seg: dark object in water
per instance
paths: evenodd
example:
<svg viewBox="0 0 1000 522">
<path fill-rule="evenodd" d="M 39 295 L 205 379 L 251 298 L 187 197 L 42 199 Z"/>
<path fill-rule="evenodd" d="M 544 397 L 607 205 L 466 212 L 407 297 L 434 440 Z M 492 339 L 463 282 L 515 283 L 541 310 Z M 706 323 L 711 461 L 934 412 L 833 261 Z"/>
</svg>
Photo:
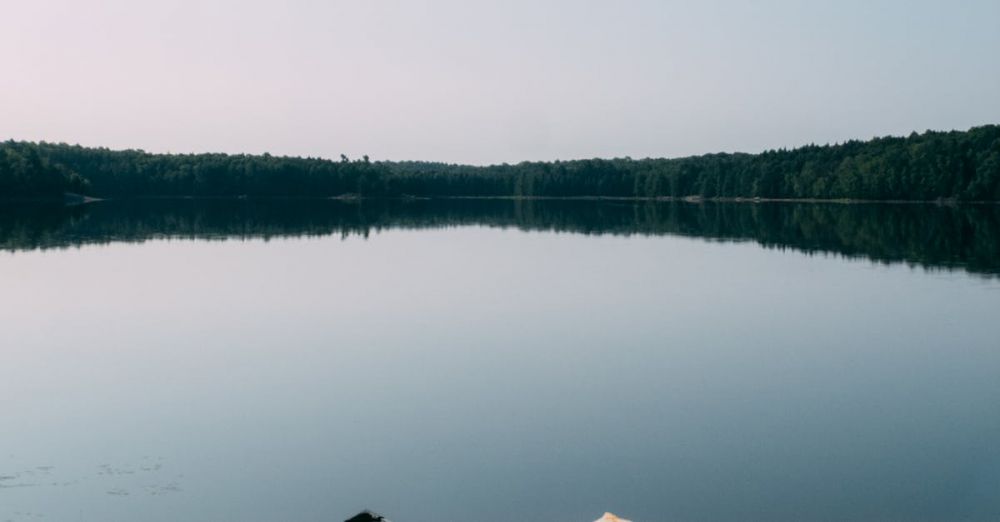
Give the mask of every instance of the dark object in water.
<svg viewBox="0 0 1000 522">
<path fill-rule="evenodd" d="M 366 510 L 350 518 L 346 522 L 390 522 L 382 516 L 372 512 Z"/>
</svg>

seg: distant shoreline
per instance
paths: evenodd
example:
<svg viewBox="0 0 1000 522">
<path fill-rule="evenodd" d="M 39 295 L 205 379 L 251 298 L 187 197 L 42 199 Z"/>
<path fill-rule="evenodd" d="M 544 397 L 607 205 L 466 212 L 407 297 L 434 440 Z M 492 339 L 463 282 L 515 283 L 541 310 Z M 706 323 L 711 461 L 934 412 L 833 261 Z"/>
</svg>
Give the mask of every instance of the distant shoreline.
<svg viewBox="0 0 1000 522">
<path fill-rule="evenodd" d="M 1000 125 L 986 125 L 962 131 L 912 133 L 905 137 L 885 137 L 827 145 L 808 145 L 792 149 L 770 150 L 756 154 L 722 153 L 676 158 L 623 158 L 571 160 L 478 166 L 428 162 L 351 160 L 342 155 L 341 160 L 244 154 L 153 154 L 138 150 L 114 150 L 41 142 L 0 141 L 0 198 L 58 198 L 65 193 L 104 198 L 134 198 L 148 197 L 194 199 L 247 197 L 351 200 L 365 198 L 406 199 L 469 199 L 735 202 L 870 203 L 1000 203 Z M 80 197 L 72 197 L 74 203 L 87 202 Z"/>
</svg>

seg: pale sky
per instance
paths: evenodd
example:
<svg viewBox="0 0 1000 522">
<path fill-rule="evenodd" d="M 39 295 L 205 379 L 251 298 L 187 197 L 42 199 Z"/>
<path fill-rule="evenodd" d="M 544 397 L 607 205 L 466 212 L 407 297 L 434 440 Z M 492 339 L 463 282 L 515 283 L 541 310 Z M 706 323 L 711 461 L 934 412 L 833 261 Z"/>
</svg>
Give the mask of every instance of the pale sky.
<svg viewBox="0 0 1000 522">
<path fill-rule="evenodd" d="M 543 0 L 527 1 L 430 0 L 401 2 L 292 0 L 276 1 L 0 0 L 4 21 L 0 36 L 0 139 L 41 140 L 165 152 L 239 152 L 332 157 L 370 155 L 375 159 L 418 159 L 476 164 L 598 157 L 669 157 L 724 151 L 753 151 L 931 129 L 947 130 L 1000 122 L 1000 2 L 995 0 L 738 1 L 723 2 Z"/>
</svg>

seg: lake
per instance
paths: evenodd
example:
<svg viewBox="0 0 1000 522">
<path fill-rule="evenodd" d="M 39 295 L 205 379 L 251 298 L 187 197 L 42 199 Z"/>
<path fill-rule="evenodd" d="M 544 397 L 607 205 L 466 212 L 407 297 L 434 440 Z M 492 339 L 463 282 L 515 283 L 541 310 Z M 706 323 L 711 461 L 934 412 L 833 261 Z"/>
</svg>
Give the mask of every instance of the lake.
<svg viewBox="0 0 1000 522">
<path fill-rule="evenodd" d="M 825 520 L 996 521 L 1000 512 L 1000 206 L 976 206 L 481 200 L 345 201 L 169 201 L 98 202 L 75 207 L 20 205 L 0 207 L 0 521 L 340 521 L 367 507 L 400 522 L 455 520 L 589 522 L 608 510 L 636 521 Z"/>
</svg>

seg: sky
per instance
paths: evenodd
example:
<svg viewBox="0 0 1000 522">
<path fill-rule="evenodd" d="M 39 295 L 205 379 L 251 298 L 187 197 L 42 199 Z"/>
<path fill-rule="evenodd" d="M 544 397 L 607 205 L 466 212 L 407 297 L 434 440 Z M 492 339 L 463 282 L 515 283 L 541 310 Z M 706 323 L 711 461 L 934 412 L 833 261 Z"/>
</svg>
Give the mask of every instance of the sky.
<svg viewBox="0 0 1000 522">
<path fill-rule="evenodd" d="M 330 157 L 370 155 L 375 160 L 426 160 L 477 164 L 600 157 L 672 157 L 715 152 L 748 152 L 918 131 L 961 129 L 1000 121 L 1000 1 L 933 2 L 917 0 L 755 1 L 427 0 L 423 1 L 215 0 L 138 1 L 134 0 L 0 0 L 5 23 L 0 35 L 0 139 L 39 140 L 163 152 L 227 152 Z"/>
</svg>

